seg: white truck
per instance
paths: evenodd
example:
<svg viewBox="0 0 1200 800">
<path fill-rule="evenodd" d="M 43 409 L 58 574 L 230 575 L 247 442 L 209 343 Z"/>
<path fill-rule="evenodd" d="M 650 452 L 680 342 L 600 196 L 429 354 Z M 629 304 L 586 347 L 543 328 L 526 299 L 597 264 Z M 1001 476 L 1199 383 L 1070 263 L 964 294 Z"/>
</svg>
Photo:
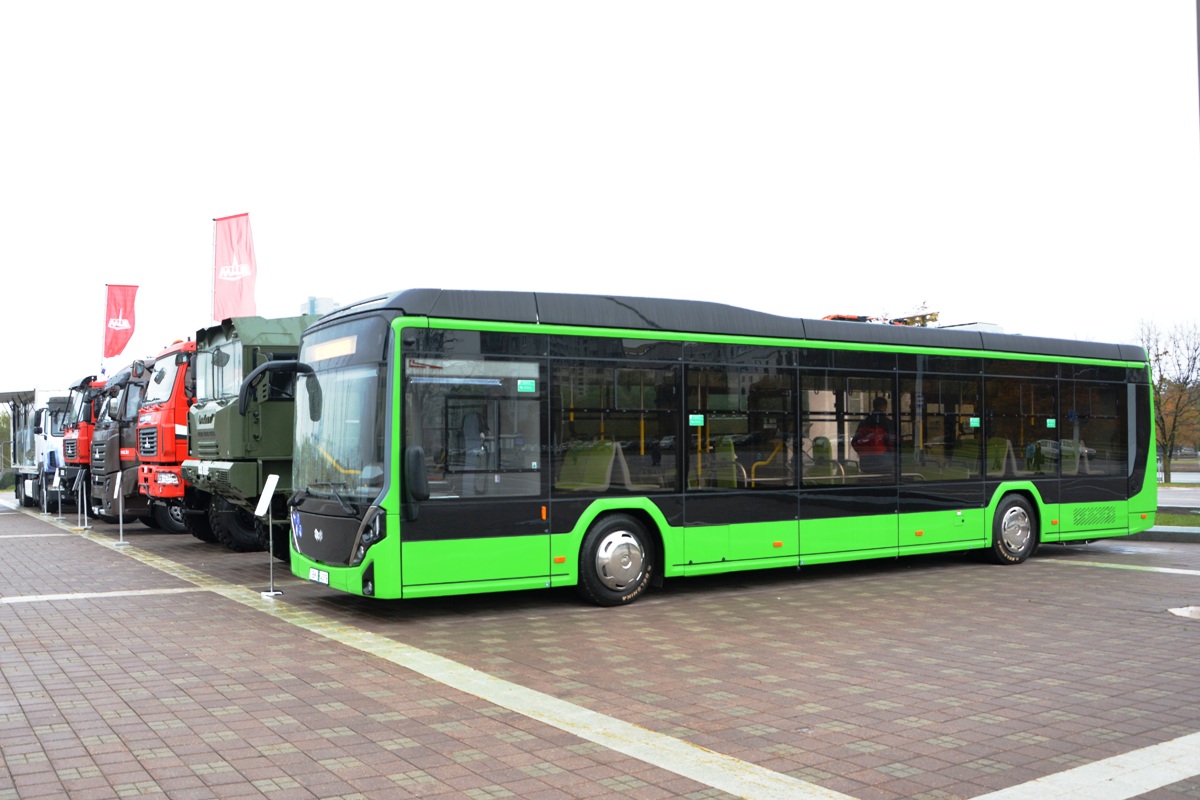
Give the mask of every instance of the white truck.
<svg viewBox="0 0 1200 800">
<path fill-rule="evenodd" d="M 17 502 L 24 506 L 40 506 L 47 512 L 59 498 L 71 502 L 74 498 L 69 487 L 56 482 L 56 472 L 64 465 L 63 452 L 63 434 L 68 411 L 69 393 L 65 390 L 39 390 L 0 391 L 0 403 L 8 403 L 11 411 L 11 469 L 15 474 L 15 494 Z"/>
</svg>

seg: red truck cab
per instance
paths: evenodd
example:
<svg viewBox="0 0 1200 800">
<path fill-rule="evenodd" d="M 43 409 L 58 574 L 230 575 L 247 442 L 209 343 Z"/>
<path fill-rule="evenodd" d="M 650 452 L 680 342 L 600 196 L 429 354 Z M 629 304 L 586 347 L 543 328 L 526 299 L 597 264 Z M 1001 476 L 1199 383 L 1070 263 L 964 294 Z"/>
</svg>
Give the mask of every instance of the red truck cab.
<svg viewBox="0 0 1200 800">
<path fill-rule="evenodd" d="M 184 481 L 180 473 L 180 466 L 188 456 L 188 411 L 195 399 L 193 362 L 197 343 L 189 340 L 174 343 L 156 357 L 139 413 L 138 428 L 138 491 L 147 497 L 152 510 L 152 518 L 162 529 L 181 533 L 187 530 L 183 520 Z"/>
<path fill-rule="evenodd" d="M 68 411 L 63 437 L 64 465 L 63 482 L 68 491 L 72 490 L 80 473 L 84 473 L 81 486 L 90 497 L 90 482 L 86 474 L 90 465 L 92 440 L 96 419 L 99 415 L 101 405 L 105 399 L 104 394 L 105 380 L 92 376 L 87 376 L 71 387 L 69 391 Z M 90 507 L 89 499 L 85 495 L 84 506 Z"/>
</svg>

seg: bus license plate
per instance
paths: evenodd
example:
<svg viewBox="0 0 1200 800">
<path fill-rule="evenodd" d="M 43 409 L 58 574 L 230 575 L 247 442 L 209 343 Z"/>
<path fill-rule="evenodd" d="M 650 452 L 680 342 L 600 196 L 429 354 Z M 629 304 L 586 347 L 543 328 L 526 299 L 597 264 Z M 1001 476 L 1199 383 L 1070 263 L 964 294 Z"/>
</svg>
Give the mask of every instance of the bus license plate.
<svg viewBox="0 0 1200 800">
<path fill-rule="evenodd" d="M 325 585 L 329 585 L 329 574 L 327 571 L 319 570 L 315 568 L 310 568 L 309 575 L 309 580 L 320 583 Z"/>
</svg>

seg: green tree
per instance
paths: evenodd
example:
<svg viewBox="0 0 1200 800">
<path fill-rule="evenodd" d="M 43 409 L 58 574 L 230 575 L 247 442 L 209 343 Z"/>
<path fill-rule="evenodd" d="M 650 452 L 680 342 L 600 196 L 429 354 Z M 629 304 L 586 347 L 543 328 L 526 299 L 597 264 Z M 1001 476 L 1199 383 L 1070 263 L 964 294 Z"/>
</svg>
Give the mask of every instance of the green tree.
<svg viewBox="0 0 1200 800">
<path fill-rule="evenodd" d="M 1186 444 L 1194 444 L 1200 429 L 1200 330 L 1195 323 L 1180 324 L 1166 332 L 1160 331 L 1154 323 L 1142 321 L 1139 332 L 1140 342 L 1146 350 L 1151 363 L 1156 426 L 1158 444 L 1161 448 L 1164 478 L 1169 483 L 1171 479 L 1171 461 L 1177 447 Z"/>
</svg>

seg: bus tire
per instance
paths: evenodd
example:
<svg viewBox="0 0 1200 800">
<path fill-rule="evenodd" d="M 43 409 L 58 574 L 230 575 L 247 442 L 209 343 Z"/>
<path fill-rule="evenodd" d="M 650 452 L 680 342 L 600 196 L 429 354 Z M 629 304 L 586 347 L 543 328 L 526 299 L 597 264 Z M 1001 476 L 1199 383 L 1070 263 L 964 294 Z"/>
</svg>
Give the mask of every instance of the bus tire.
<svg viewBox="0 0 1200 800">
<path fill-rule="evenodd" d="M 997 508 L 993 523 L 993 538 L 989 556 L 994 563 L 1004 565 L 1022 563 L 1037 549 L 1039 537 L 1036 517 L 1027 499 L 1020 495 L 1013 494 L 1003 498 Z"/>
<path fill-rule="evenodd" d="M 218 540 L 227 547 L 236 552 L 254 552 L 262 549 L 255 520 L 251 514 L 235 506 L 224 498 L 215 497 L 209 509 L 209 520 Z"/>
<path fill-rule="evenodd" d="M 647 589 L 653 569 L 654 551 L 645 528 L 637 519 L 625 514 L 615 514 L 599 519 L 586 534 L 580 554 L 578 590 L 584 598 L 600 606 L 617 606 L 633 602 Z"/>
</svg>

